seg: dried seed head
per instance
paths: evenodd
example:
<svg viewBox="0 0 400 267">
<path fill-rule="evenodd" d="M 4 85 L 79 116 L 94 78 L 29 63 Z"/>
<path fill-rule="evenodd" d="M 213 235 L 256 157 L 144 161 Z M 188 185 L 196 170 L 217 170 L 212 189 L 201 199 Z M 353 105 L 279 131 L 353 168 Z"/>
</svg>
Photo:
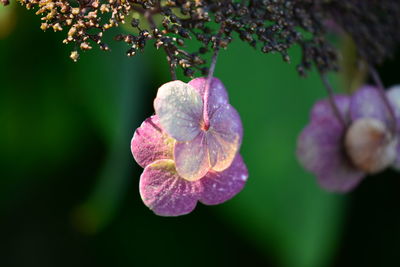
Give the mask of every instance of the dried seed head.
<svg viewBox="0 0 400 267">
<path fill-rule="evenodd" d="M 127 43 L 129 50 L 134 46 L 139 53 L 149 43 L 166 51 L 170 67 L 174 67 L 177 62 L 186 62 L 178 65 L 183 69 L 190 68 L 192 72 L 201 70 L 206 62 L 203 55 L 209 48 L 214 49 L 218 46 L 226 49 L 232 41 L 240 39 L 263 53 L 280 53 L 284 61 L 290 62 L 289 49 L 295 45 L 299 45 L 303 54 L 297 68 L 300 74 L 305 76 L 314 65 L 321 73 L 337 69 L 337 51 L 325 35 L 330 29 L 326 22 L 328 20 L 351 36 L 357 47 L 358 54 L 371 64 L 379 63 L 392 54 L 400 40 L 400 4 L 399 0 L 285 0 L 267 0 L 247 1 L 228 0 L 220 1 L 198 0 L 143 0 L 117 1 L 81 0 L 77 1 L 61 0 L 19 0 L 28 9 L 36 8 L 36 14 L 42 16 L 42 29 L 65 30 L 69 33 L 63 42 L 85 50 L 97 45 L 101 46 L 105 44 L 101 34 L 112 28 L 130 21 L 130 26 L 140 31 L 138 35 L 131 34 L 132 38 L 116 38 Z M 193 60 L 193 51 L 186 51 L 185 43 L 191 39 L 197 41 L 198 45 L 204 48 L 199 51 L 202 60 Z M 0 0 L 0 3 L 8 4 L 10 0 Z M 215 23 L 220 24 L 216 28 Z M 127 55 L 133 55 L 128 51 Z"/>
<path fill-rule="evenodd" d="M 371 118 L 362 118 L 353 122 L 347 131 L 345 138 L 345 146 L 347 154 L 355 166 L 361 170 L 371 174 L 379 172 L 388 167 L 395 160 L 396 152 L 397 140 L 393 138 L 389 130 L 382 121 Z"/>
</svg>

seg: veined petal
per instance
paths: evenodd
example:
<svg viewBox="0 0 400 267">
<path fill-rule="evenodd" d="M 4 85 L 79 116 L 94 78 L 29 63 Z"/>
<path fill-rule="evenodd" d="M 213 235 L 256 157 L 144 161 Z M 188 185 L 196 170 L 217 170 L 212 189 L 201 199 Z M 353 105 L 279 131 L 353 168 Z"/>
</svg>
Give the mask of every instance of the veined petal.
<svg viewBox="0 0 400 267">
<path fill-rule="evenodd" d="M 168 134 L 162 130 L 158 117 L 155 115 L 144 121 L 140 127 L 136 130 L 133 137 L 131 141 L 131 151 L 137 163 L 144 168 L 145 167 L 155 161 L 161 159 L 173 159 L 173 147 L 175 140 L 168 136 Z"/>
<path fill-rule="evenodd" d="M 343 139 L 345 131 L 344 127 L 335 118 L 323 118 L 313 121 L 304 129 L 299 137 L 297 147 L 297 156 L 299 161 L 303 167 L 316 175 L 319 183 L 322 187 L 329 191 L 344 192 L 348 191 L 355 187 L 364 177 L 364 173 L 354 167 L 345 154 Z"/>
<path fill-rule="evenodd" d="M 188 141 L 193 139 L 200 133 L 200 123 L 202 119 L 203 111 L 203 102 L 200 95 L 192 86 L 180 81 L 172 81 L 161 86 L 158 91 L 154 104 L 155 111 L 160 120 L 160 123 L 165 131 L 172 137 L 179 141 Z"/>
<path fill-rule="evenodd" d="M 141 176 L 140 183 L 140 194 L 143 201 L 155 214 L 162 216 L 177 216 L 189 213 L 195 208 L 197 201 L 203 190 L 202 185 L 198 182 L 191 182 L 181 178 L 175 170 L 175 165 L 173 160 L 159 160 L 147 166 Z"/>
<path fill-rule="evenodd" d="M 357 170 L 346 161 L 341 158 L 337 157 L 332 159 L 331 165 L 327 167 L 324 171 L 316 174 L 320 186 L 331 192 L 336 192 L 345 193 L 350 191 L 356 187 L 365 177 L 365 173 Z"/>
<path fill-rule="evenodd" d="M 325 162 L 330 159 L 323 155 L 325 151 L 331 152 L 329 151 L 338 151 L 343 148 L 342 139 L 345 131 L 344 127 L 332 118 L 321 118 L 310 123 L 303 129 L 298 139 L 297 146 L 297 157 L 302 166 L 307 170 L 315 173 L 321 171 L 325 166 Z"/>
<path fill-rule="evenodd" d="M 229 103 L 229 100 L 227 92 L 224 86 L 220 80 L 216 78 L 212 78 L 210 86 L 208 93 L 209 93 L 208 104 L 208 110 L 209 114 L 212 114 L 214 110 L 218 108 L 219 106 L 224 105 Z M 204 101 L 205 93 L 205 89 L 207 81 L 207 77 L 200 77 L 202 78 L 197 78 L 190 81 L 188 84 L 194 87 L 196 90 L 201 96 Z"/>
<path fill-rule="evenodd" d="M 179 175 L 186 179 L 190 181 L 194 181 L 199 179 L 203 177 L 208 172 L 210 168 L 210 164 L 205 134 L 203 130 L 196 138 L 191 141 L 183 142 L 176 142 L 174 149 L 174 158 L 176 166 L 177 171 Z"/>
<path fill-rule="evenodd" d="M 311 114 L 311 120 L 317 120 L 321 118 L 325 118 L 327 117 L 336 119 L 336 116 L 328 99 L 324 99 L 315 103 L 315 104 L 312 109 Z M 348 117 L 348 113 L 350 102 L 350 96 L 344 95 L 335 95 L 334 98 L 336 105 L 344 118 L 347 119 Z"/>
<path fill-rule="evenodd" d="M 388 112 L 387 108 L 384 103 L 376 88 L 372 86 L 364 86 L 355 92 L 351 98 L 350 107 L 350 116 L 353 121 L 359 118 L 369 117 L 377 119 L 382 121 L 386 123 L 388 120 Z"/>
<path fill-rule="evenodd" d="M 237 155 L 229 168 L 221 172 L 210 171 L 205 177 L 200 180 L 200 181 L 203 186 L 203 192 L 200 198 L 200 202 L 207 205 L 214 205 L 222 203 L 230 199 L 240 192 L 243 188 L 248 178 L 248 171 L 246 167 L 240 154 Z"/>
<path fill-rule="evenodd" d="M 242 124 L 238 113 L 231 105 L 227 104 L 219 107 L 215 112 L 211 118 L 210 123 L 210 128 L 207 133 L 207 143 L 211 166 L 214 171 L 222 171 L 230 166 L 238 151 L 242 140 L 243 132 Z"/>
</svg>

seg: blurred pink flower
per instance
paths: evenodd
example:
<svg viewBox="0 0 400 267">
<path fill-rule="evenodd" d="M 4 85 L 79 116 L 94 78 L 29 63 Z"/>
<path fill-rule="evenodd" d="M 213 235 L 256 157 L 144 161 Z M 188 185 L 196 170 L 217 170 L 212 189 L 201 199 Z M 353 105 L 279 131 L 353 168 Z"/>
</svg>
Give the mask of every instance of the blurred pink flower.
<svg viewBox="0 0 400 267">
<path fill-rule="evenodd" d="M 400 162 L 400 148 L 398 144 L 398 132 L 394 133 L 391 128 L 391 119 L 388 108 L 380 96 L 377 89 L 371 86 L 363 86 L 351 96 L 337 95 L 333 99 L 340 113 L 349 125 L 343 125 L 335 115 L 331 106 L 327 99 L 317 102 L 311 111 L 310 122 L 303 130 L 298 139 L 297 157 L 304 168 L 315 174 L 320 185 L 328 191 L 343 192 L 349 191 L 356 187 L 366 175 L 376 173 L 390 166 L 396 167 L 396 163 Z M 387 90 L 387 96 L 394 110 L 400 115 L 400 88 Z M 398 103 L 396 108 L 394 103 Z"/>
</svg>

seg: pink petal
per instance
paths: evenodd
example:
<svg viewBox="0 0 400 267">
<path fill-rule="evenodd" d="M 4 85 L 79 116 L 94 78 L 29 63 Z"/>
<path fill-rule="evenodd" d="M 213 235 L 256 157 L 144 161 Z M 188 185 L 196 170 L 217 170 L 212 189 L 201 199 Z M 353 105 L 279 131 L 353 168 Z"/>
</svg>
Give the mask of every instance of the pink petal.
<svg viewBox="0 0 400 267">
<path fill-rule="evenodd" d="M 209 108 L 214 106 L 213 110 L 214 109 L 219 106 L 221 105 L 228 104 L 229 102 L 228 95 L 226 90 L 224 86 L 220 80 L 216 78 L 212 78 L 209 90 L 209 94 L 208 103 Z M 203 99 L 204 100 L 204 92 L 207 81 L 207 77 L 200 77 L 202 78 L 197 78 L 190 81 L 189 84 L 195 88 L 197 92 L 199 92 Z"/>
<path fill-rule="evenodd" d="M 311 112 L 311 119 L 314 120 L 318 120 L 318 119 L 327 117 L 336 119 L 336 115 L 334 113 L 331 105 L 328 99 L 324 99 L 315 103 Z M 334 100 L 339 110 L 345 119 L 348 119 L 348 113 L 350 101 L 350 97 L 346 95 L 335 95 Z"/>
<path fill-rule="evenodd" d="M 350 109 L 350 116 L 353 121 L 359 118 L 368 117 L 377 119 L 387 123 L 388 119 L 388 111 L 378 92 L 376 88 L 372 86 L 364 86 L 354 93 L 351 98 Z"/>
<path fill-rule="evenodd" d="M 208 155 L 208 151 L 204 132 L 202 131 L 194 140 L 185 142 L 176 142 L 174 150 L 174 159 L 176 164 L 176 168 L 179 175 L 188 180 L 193 181 L 197 180 L 201 178 L 208 172 L 210 168 L 210 164 Z"/>
<path fill-rule="evenodd" d="M 344 193 L 348 192 L 352 190 L 365 178 L 365 174 L 360 171 L 358 171 L 352 166 L 341 158 L 335 158 L 330 167 L 329 165 L 326 170 L 316 175 L 319 183 L 321 187 L 329 191 L 334 192 L 339 192 Z"/>
<path fill-rule="evenodd" d="M 131 141 L 131 150 L 134 157 L 136 161 L 140 166 L 145 167 L 151 163 L 157 160 L 162 159 L 173 159 L 173 146 L 175 142 L 174 139 L 170 138 L 162 129 L 157 116 L 155 115 L 144 121 L 140 127 L 136 130 L 133 137 Z"/>
<path fill-rule="evenodd" d="M 221 172 L 210 171 L 205 177 L 200 180 L 204 188 L 204 190 L 199 200 L 204 204 L 209 205 L 214 205 L 222 203 L 230 199 L 240 192 L 243 188 L 247 180 L 248 176 L 248 172 L 246 167 L 240 154 L 237 155 L 229 168 Z"/>
<path fill-rule="evenodd" d="M 242 140 L 243 132 L 242 124 L 239 116 L 236 110 L 230 105 L 226 104 L 215 111 L 210 120 L 210 128 L 207 133 L 207 143 L 211 165 L 214 171 L 222 171 L 230 166 L 238 151 Z"/>
<path fill-rule="evenodd" d="M 159 160 L 147 166 L 141 176 L 140 183 L 140 193 L 143 201 L 155 214 L 162 216 L 177 216 L 187 214 L 194 210 L 198 199 L 203 190 L 202 185 L 198 182 L 191 182 L 181 178 L 176 172 L 173 160 Z"/>
<path fill-rule="evenodd" d="M 172 81 L 161 86 L 158 91 L 154 104 L 155 111 L 160 120 L 160 124 L 167 133 L 178 141 L 188 141 L 193 139 L 200 133 L 200 123 L 202 119 L 203 111 L 203 102 L 199 93 L 191 86 L 181 81 Z"/>
<path fill-rule="evenodd" d="M 316 175 L 319 183 L 322 187 L 329 191 L 346 192 L 353 188 L 364 178 L 364 173 L 354 168 L 344 152 L 343 136 L 346 131 L 341 124 L 334 118 L 322 118 L 313 121 L 304 129 L 298 139 L 297 156 L 303 167 Z"/>
</svg>

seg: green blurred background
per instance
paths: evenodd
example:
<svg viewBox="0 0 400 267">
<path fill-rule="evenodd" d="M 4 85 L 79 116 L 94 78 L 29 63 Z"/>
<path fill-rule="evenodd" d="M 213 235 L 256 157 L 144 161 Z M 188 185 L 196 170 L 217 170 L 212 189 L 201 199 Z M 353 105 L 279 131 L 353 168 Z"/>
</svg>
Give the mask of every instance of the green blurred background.
<svg viewBox="0 0 400 267">
<path fill-rule="evenodd" d="M 315 72 L 305 80 L 296 74 L 295 65 L 299 57 L 299 49 L 292 49 L 293 64 L 284 64 L 279 55 L 263 55 L 238 41 L 220 55 L 215 75 L 225 83 L 230 95 L 230 99 L 241 115 L 245 133 L 241 152 L 250 171 L 249 183 L 240 194 L 232 200 L 219 206 L 207 207 L 200 204 L 192 214 L 176 218 L 158 217 L 142 204 L 138 190 L 140 169 L 131 156 L 130 141 L 134 131 L 153 111 L 152 102 L 158 87 L 169 80 L 169 72 L 163 53 L 150 48 L 146 53 L 130 58 L 125 57 L 125 47 L 113 42 L 111 52 L 90 51 L 82 54 L 78 64 L 68 59 L 70 48 L 60 44 L 65 33 L 43 33 L 39 28 L 39 17 L 15 5 L 8 8 L 0 7 L 0 260 L 0 266 L 262 266 L 303 267 L 342 266 L 400 266 L 400 217 L 399 213 L 400 191 L 399 174 L 391 171 L 367 179 L 353 192 L 344 196 L 325 192 L 318 187 L 314 178 L 300 167 L 295 158 L 296 137 L 308 120 L 308 113 L 315 100 L 326 95 Z M 400 61 L 392 60 L 379 69 L 387 87 L 399 82 Z M 332 77 L 340 86 L 339 77 Z"/>
</svg>

